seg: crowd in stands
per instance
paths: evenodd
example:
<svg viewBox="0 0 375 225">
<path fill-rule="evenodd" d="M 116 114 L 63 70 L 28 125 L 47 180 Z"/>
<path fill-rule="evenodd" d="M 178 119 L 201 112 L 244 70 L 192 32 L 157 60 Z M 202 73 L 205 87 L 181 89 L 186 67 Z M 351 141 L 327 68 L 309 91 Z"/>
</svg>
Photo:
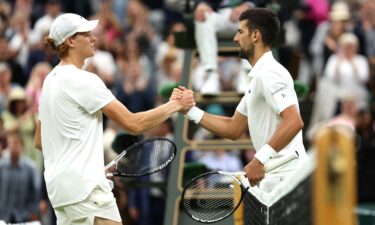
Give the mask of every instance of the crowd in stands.
<svg viewBox="0 0 375 225">
<path fill-rule="evenodd" d="M 195 14 L 189 4 L 179 4 L 179 0 L 0 0 L 0 221 L 15 223 L 30 221 L 39 221 L 44 225 L 55 225 L 53 211 L 47 198 L 43 176 L 43 162 L 42 153 L 33 147 L 35 125 L 37 120 L 38 104 L 44 78 L 58 62 L 58 58 L 44 46 L 44 39 L 54 18 L 64 12 L 73 12 L 90 19 L 99 19 L 99 26 L 94 32 L 96 39 L 96 54 L 85 62 L 84 69 L 96 73 L 130 111 L 135 112 L 148 110 L 167 100 L 158 94 L 158 90 L 165 84 L 181 81 L 183 75 L 184 49 L 176 47 L 174 33 L 188 30 L 186 14 Z M 306 111 L 303 107 L 309 107 L 308 117 L 304 115 L 306 143 L 310 142 L 318 127 L 341 124 L 354 131 L 357 136 L 357 148 L 358 194 L 360 202 L 375 201 L 375 169 L 373 165 L 375 158 L 375 0 L 296 0 L 292 1 L 279 1 L 277 11 L 283 26 L 283 38 L 275 50 L 278 59 L 291 73 L 294 79 L 301 81 L 309 87 L 310 92 L 301 101 L 301 111 Z M 163 207 L 166 193 L 156 189 L 131 189 L 117 179 L 114 190 L 123 220 L 129 225 L 163 225 Z M 231 90 L 243 93 L 245 79 L 238 82 L 239 74 L 243 75 L 242 64 L 238 57 L 224 57 L 215 58 L 218 62 L 215 74 L 219 79 L 214 93 Z M 237 170 L 254 155 L 251 147 L 248 154 L 240 154 L 219 150 L 193 155 L 191 159 L 205 163 L 211 168 L 223 161 L 230 160 L 234 161 L 232 170 Z M 110 159 L 114 153 L 112 143 L 121 130 L 107 119 L 104 129 L 106 158 Z M 173 119 L 144 134 L 143 137 L 154 136 L 173 137 Z M 198 55 L 194 62 L 194 88 L 197 92 L 205 85 L 201 75 L 205 73 Z M 256 0 L 248 2 L 250 7 L 267 7 L 276 1 Z M 147 178 L 160 181 L 166 179 L 167 173 Z M 234 113 L 222 109 L 220 113 Z"/>
</svg>

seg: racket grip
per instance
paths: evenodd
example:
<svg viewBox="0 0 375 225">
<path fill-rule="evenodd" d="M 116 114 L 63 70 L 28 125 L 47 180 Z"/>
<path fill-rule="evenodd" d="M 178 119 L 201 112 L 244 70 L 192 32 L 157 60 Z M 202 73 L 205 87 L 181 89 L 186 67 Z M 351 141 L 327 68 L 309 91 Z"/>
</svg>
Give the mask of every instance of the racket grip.
<svg viewBox="0 0 375 225">
<path fill-rule="evenodd" d="M 271 161 L 265 165 L 265 171 L 266 173 L 271 171 L 293 160 L 297 158 L 298 158 L 298 152 L 296 151 L 291 154 L 289 154 L 285 156 Z"/>
</svg>

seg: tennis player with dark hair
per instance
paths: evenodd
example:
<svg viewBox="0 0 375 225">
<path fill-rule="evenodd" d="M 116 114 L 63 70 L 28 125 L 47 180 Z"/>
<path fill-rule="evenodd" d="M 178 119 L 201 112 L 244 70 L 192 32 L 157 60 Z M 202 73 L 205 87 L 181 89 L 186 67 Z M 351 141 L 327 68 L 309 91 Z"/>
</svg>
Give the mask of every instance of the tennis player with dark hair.
<svg viewBox="0 0 375 225">
<path fill-rule="evenodd" d="M 131 134 L 139 134 L 161 123 L 178 111 L 186 111 L 195 104 L 192 92 L 179 96 L 180 100 L 172 100 L 156 108 L 143 112 L 133 113 L 117 100 L 99 77 L 95 74 L 81 70 L 85 59 L 94 55 L 95 50 L 94 43 L 96 39 L 91 32 L 98 25 L 98 20 L 89 21 L 76 14 L 67 13 L 57 17 L 51 26 L 46 42 L 57 54 L 60 59 L 60 63 L 47 76 L 44 82 L 39 107 L 39 119 L 35 136 L 35 146 L 43 151 L 45 170 L 44 172 L 48 195 L 54 208 L 57 218 L 57 224 L 107 224 L 121 224 L 121 218 L 109 182 L 106 178 L 104 168 L 103 137 L 103 113 Z"/>
<path fill-rule="evenodd" d="M 227 117 L 209 114 L 196 107 L 192 107 L 187 114 L 188 118 L 213 133 L 225 138 L 236 140 L 249 128 L 252 143 L 256 151 L 255 157 L 244 168 L 248 178 L 252 186 L 260 182 L 260 187 L 267 192 L 280 182 L 287 173 L 294 169 L 295 165 L 298 160 L 294 160 L 265 175 L 264 165 L 270 161 L 290 153 L 297 151 L 300 158 L 306 157 L 306 153 L 302 138 L 302 129 L 304 125 L 299 112 L 298 100 L 294 89 L 293 80 L 289 72 L 280 63 L 275 60 L 271 51 L 271 46 L 277 35 L 280 27 L 278 16 L 270 10 L 265 8 L 254 8 L 244 11 L 240 16 L 240 21 L 238 30 L 234 38 L 239 47 L 239 57 L 248 60 L 253 68 L 248 75 L 250 79 L 249 85 L 233 116 Z"/>
</svg>

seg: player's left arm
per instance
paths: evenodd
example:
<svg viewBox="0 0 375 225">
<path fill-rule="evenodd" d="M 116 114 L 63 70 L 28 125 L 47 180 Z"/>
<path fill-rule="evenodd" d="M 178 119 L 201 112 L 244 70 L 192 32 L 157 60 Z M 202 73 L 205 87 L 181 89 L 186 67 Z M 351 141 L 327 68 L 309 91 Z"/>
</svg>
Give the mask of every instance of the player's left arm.
<svg viewBox="0 0 375 225">
<path fill-rule="evenodd" d="M 271 151 L 267 146 L 271 146 L 272 150 L 278 152 L 290 143 L 291 141 L 304 126 L 303 122 L 296 105 L 291 105 L 283 110 L 280 114 L 281 121 L 265 147 L 259 151 Z M 259 158 L 264 158 L 263 156 L 270 156 L 270 154 L 261 153 L 262 157 L 256 155 L 251 162 L 247 164 L 244 168 L 250 183 L 252 187 L 253 186 L 263 179 L 265 174 L 264 165 Z"/>
<path fill-rule="evenodd" d="M 296 105 L 292 105 L 286 108 L 280 113 L 281 121 L 275 131 L 268 142 L 268 143 L 274 150 L 278 152 L 279 151 L 288 145 L 291 141 L 298 133 L 304 126 L 304 124 L 298 109 Z"/>
</svg>

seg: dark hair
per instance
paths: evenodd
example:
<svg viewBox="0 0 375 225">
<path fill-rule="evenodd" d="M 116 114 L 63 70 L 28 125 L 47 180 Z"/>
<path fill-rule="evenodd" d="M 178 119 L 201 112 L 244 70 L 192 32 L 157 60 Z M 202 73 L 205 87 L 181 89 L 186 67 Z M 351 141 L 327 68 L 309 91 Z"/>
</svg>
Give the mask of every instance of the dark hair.
<svg viewBox="0 0 375 225">
<path fill-rule="evenodd" d="M 265 8 L 252 8 L 245 11 L 240 15 L 239 19 L 240 21 L 247 20 L 247 26 L 250 32 L 251 31 L 255 29 L 256 29 L 260 31 L 264 45 L 271 46 L 277 35 L 280 29 L 280 22 L 277 16 L 272 10 Z"/>
</svg>

